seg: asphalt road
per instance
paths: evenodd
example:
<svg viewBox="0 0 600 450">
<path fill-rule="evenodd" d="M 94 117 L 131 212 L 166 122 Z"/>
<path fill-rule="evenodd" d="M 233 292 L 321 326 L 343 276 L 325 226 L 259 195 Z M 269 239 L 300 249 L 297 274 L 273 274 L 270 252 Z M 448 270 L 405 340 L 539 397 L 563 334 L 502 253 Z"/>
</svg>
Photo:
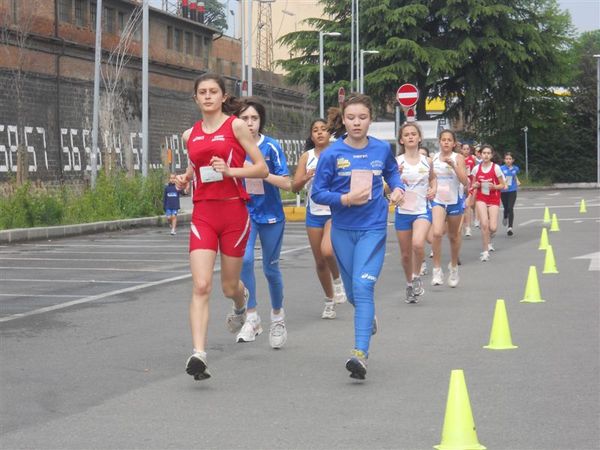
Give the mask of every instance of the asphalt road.
<svg viewBox="0 0 600 450">
<path fill-rule="evenodd" d="M 338 319 L 321 321 L 322 299 L 303 224 L 287 224 L 282 260 L 289 341 L 280 351 L 270 349 L 266 332 L 255 343 L 237 344 L 223 325 L 230 304 L 217 290 L 212 297 L 208 357 L 213 379 L 196 382 L 183 371 L 191 347 L 186 310 L 192 288 L 187 259 L 187 236 L 183 227 L 175 238 L 158 228 L 0 246 L 0 445 L 3 449 L 20 448 L 92 449 L 167 448 L 211 448 L 426 449 L 440 443 L 451 369 L 463 369 L 480 443 L 491 449 L 596 449 L 600 447 L 599 255 L 600 199 L 597 190 L 520 192 L 517 204 L 515 237 L 507 238 L 501 228 L 490 263 L 479 263 L 480 240 L 477 232 L 463 243 L 460 287 L 431 287 L 427 276 L 426 293 L 418 305 L 406 305 L 398 245 L 390 226 L 385 266 L 377 286 L 376 305 L 380 331 L 373 339 L 366 382 L 350 380 L 343 364 L 353 345 L 352 309 L 348 304 L 338 306 Z M 488 343 L 495 302 L 505 298 L 513 341 L 519 349 L 497 351 L 481 348 Z M 561 231 L 549 234 L 560 274 L 542 275 L 544 252 L 537 250 L 545 205 L 558 215 Z M 543 303 L 521 304 L 529 266 L 537 266 Z M 266 298 L 266 287 L 257 265 L 259 296 Z M 262 300 L 258 306 L 264 321 L 268 321 L 268 301 Z M 586 199 L 588 213 L 578 213 L 579 199 Z M 449 258 L 445 243 L 444 268 Z"/>
</svg>

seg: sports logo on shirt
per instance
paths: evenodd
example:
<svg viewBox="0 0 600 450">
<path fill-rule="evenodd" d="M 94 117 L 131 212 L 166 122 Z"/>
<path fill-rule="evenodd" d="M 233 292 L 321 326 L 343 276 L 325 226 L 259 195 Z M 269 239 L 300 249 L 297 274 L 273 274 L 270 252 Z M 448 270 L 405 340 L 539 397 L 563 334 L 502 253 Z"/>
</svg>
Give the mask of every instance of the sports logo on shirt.
<svg viewBox="0 0 600 450">
<path fill-rule="evenodd" d="M 382 169 L 384 166 L 383 162 L 379 160 L 374 160 L 370 162 L 372 169 Z"/>
<path fill-rule="evenodd" d="M 192 142 L 195 142 L 200 140 L 204 140 L 205 136 L 203 135 L 199 136 L 197 136 L 192 139 Z"/>
<path fill-rule="evenodd" d="M 338 157 L 340 158 L 337 158 L 337 169 L 344 169 L 349 168 L 351 164 L 350 161 L 342 157 Z"/>
<path fill-rule="evenodd" d="M 224 141 L 225 141 L 225 137 L 222 135 L 217 135 L 212 138 L 211 142 Z"/>
</svg>

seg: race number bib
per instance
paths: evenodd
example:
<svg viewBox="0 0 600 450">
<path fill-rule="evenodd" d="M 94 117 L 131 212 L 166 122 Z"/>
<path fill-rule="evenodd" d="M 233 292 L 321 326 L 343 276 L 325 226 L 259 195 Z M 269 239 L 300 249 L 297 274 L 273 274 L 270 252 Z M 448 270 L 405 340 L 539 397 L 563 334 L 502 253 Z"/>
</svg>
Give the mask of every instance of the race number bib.
<svg viewBox="0 0 600 450">
<path fill-rule="evenodd" d="M 204 166 L 200 168 L 200 176 L 202 183 L 210 183 L 224 180 L 223 179 L 223 174 L 214 170 L 211 166 Z"/>
<path fill-rule="evenodd" d="M 248 194 L 257 195 L 265 195 L 264 183 L 262 179 L 246 178 L 245 183 L 246 190 Z"/>
<path fill-rule="evenodd" d="M 370 201 L 372 198 L 373 170 L 356 169 L 351 171 L 351 183 L 350 190 L 351 192 L 364 190 L 366 188 L 370 189 L 369 196 Z"/>
</svg>

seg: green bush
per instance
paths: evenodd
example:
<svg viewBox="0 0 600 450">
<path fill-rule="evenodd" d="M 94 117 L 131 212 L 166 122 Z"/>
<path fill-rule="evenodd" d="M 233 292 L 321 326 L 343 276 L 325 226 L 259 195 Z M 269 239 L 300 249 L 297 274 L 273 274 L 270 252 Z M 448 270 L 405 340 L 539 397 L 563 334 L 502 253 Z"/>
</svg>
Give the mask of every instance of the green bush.
<svg viewBox="0 0 600 450">
<path fill-rule="evenodd" d="M 162 214 L 162 198 L 165 177 L 161 171 L 152 171 L 146 179 L 139 175 L 130 178 L 123 172 L 119 171 L 107 176 L 101 173 L 98 177 L 95 189 L 87 188 L 78 190 L 63 188 L 49 193 L 42 190 L 36 190 L 28 183 L 20 187 L 12 186 L 11 193 L 6 197 L 0 199 L 0 229 L 24 228 L 29 227 L 73 224 L 129 218 L 153 216 Z"/>
</svg>

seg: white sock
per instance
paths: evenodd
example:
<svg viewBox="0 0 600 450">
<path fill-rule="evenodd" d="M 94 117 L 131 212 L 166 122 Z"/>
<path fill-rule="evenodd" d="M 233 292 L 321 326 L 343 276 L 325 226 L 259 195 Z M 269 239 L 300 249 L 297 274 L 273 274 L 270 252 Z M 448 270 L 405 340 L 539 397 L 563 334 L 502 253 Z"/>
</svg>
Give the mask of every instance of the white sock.
<svg viewBox="0 0 600 450">
<path fill-rule="evenodd" d="M 337 286 L 342 285 L 342 281 L 340 277 L 333 279 L 333 284 Z"/>
<path fill-rule="evenodd" d="M 271 320 L 272 322 L 279 321 L 283 321 L 285 316 L 285 314 L 283 308 L 280 311 L 280 313 L 276 315 L 271 310 Z"/>
<path fill-rule="evenodd" d="M 252 311 L 254 312 L 248 312 L 246 318 L 246 320 L 256 320 L 258 319 L 258 315 L 257 311 Z"/>
<path fill-rule="evenodd" d="M 197 353 L 201 356 L 205 358 L 206 358 L 207 355 L 205 351 L 199 351 L 194 348 L 193 351 L 193 353 Z"/>
</svg>

